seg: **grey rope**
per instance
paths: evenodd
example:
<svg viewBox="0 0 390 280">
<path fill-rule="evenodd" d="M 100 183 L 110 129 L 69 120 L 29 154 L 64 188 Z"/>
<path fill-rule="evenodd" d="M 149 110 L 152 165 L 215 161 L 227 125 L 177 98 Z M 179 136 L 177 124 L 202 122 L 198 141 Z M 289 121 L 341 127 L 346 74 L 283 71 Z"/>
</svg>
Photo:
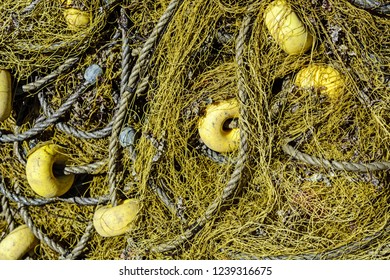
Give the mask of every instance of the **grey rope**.
<svg viewBox="0 0 390 280">
<path fill-rule="evenodd" d="M 336 259 L 345 254 L 355 252 L 359 250 L 368 246 L 373 241 L 377 239 L 381 236 L 390 231 L 390 226 L 388 225 L 383 231 L 379 231 L 371 235 L 364 238 L 360 241 L 352 242 L 340 247 L 320 254 L 322 260 L 323 259 Z"/>
<path fill-rule="evenodd" d="M 86 206 L 91 205 L 91 206 L 107 202 L 108 200 L 108 196 L 104 196 L 96 198 L 77 197 L 63 198 L 59 197 L 51 198 L 31 198 L 23 196 L 12 191 L 8 189 L 4 183 L 0 183 L 0 192 L 5 197 L 19 204 L 27 206 L 39 206 L 51 203 L 58 202 L 73 203 L 78 205 L 82 205 Z"/>
<path fill-rule="evenodd" d="M 35 8 L 42 0 L 33 0 L 30 4 L 23 9 L 20 14 L 22 15 L 27 14 L 28 14 L 34 10 Z"/>
<path fill-rule="evenodd" d="M 120 25 L 119 25 L 122 35 L 122 55 L 121 68 L 122 70 L 120 79 L 120 95 L 122 96 L 126 89 L 126 85 L 130 75 L 130 67 L 131 51 L 129 43 L 129 39 L 127 35 L 128 25 L 128 20 L 124 8 L 121 8 Z"/>
<path fill-rule="evenodd" d="M 8 225 L 8 231 L 11 232 L 15 227 L 15 222 L 7 197 L 3 195 L 1 198 L 1 203 L 2 209 L 6 222 Z M 0 185 L 2 185 L 1 182 Z"/>
<path fill-rule="evenodd" d="M 113 122 L 111 120 L 104 128 L 94 131 L 85 131 L 78 129 L 75 128 L 71 126 L 61 122 L 56 124 L 56 128 L 57 128 L 61 131 L 81 139 L 100 139 L 106 137 L 110 134 L 112 130 L 112 126 Z"/>
<path fill-rule="evenodd" d="M 98 161 L 88 164 L 76 166 L 66 166 L 64 169 L 64 173 L 65 175 L 70 174 L 98 174 L 102 172 L 102 167 L 107 164 L 107 160 L 100 160 L 102 161 Z M 14 141 L 14 153 L 20 162 L 24 165 L 26 165 L 26 161 L 25 157 L 21 154 L 18 141 Z M 19 133 L 18 132 L 18 127 L 15 127 L 15 134 Z"/>
<path fill-rule="evenodd" d="M 61 259 L 70 260 L 74 260 L 84 251 L 93 232 L 94 228 L 93 223 L 91 222 L 89 222 L 85 230 L 85 232 L 77 244 L 69 254 L 64 256 L 64 255 L 59 258 Z"/>
<path fill-rule="evenodd" d="M 60 122 L 54 125 L 59 129 L 59 130 L 75 137 L 83 139 L 99 139 L 103 138 L 107 136 L 111 133 L 112 127 L 112 121 L 110 121 L 105 127 L 99 130 L 93 131 L 84 131 L 73 127 L 65 123 Z M 51 116 L 54 112 L 55 111 L 51 108 L 46 100 L 43 92 L 39 92 L 38 94 L 38 98 L 42 108 L 46 116 Z"/>
<path fill-rule="evenodd" d="M 330 169 L 346 171 L 360 172 L 364 172 L 384 170 L 390 170 L 390 162 L 383 162 L 361 163 L 356 163 L 341 161 L 334 161 L 336 160 L 331 161 L 313 156 L 307 154 L 299 151 L 290 145 L 285 143 L 282 148 L 285 153 L 296 159 L 309 164 L 326 168 Z"/>
<path fill-rule="evenodd" d="M 181 222 L 185 224 L 187 222 L 185 218 L 181 215 L 180 215 L 178 210 L 176 206 L 171 200 L 162 188 L 157 185 L 152 179 L 148 180 L 148 185 L 152 191 L 156 194 L 166 207 L 173 215 L 179 218 Z M 165 186 L 164 182 L 160 179 L 160 183 L 165 187 Z"/>
<path fill-rule="evenodd" d="M 64 102 L 56 112 L 43 121 L 35 124 L 34 127 L 22 133 L 16 135 L 14 134 L 4 134 L 0 136 L 0 141 L 5 142 L 22 141 L 32 137 L 42 132 L 48 127 L 56 122 L 73 104 L 85 91 L 90 85 L 89 83 L 85 82 Z"/>
<path fill-rule="evenodd" d="M 101 173 L 101 168 L 107 164 L 107 161 L 105 160 L 100 160 L 102 161 L 98 161 L 88 164 L 76 166 L 66 166 L 64 169 L 64 174 L 86 174 L 84 173 L 91 174 L 97 174 Z"/>
<path fill-rule="evenodd" d="M 26 92 L 30 92 L 35 91 L 37 90 L 51 81 L 71 67 L 80 59 L 76 57 L 75 58 L 71 58 L 67 59 L 64 63 L 51 73 L 48 75 L 36 81 L 22 86 L 23 91 Z"/>
<path fill-rule="evenodd" d="M 13 150 L 16 157 L 19 161 L 21 164 L 26 165 L 26 160 L 25 155 L 24 155 L 21 153 L 19 145 L 20 145 L 20 142 L 16 141 L 14 141 L 13 146 Z M 19 128 L 20 127 L 16 126 L 14 128 L 14 133 L 17 134 L 19 133 Z"/>
<path fill-rule="evenodd" d="M 130 100 L 134 97 L 134 90 L 141 71 L 150 59 L 149 54 L 152 48 L 158 39 L 161 32 L 169 22 L 177 7 L 183 0 L 172 0 L 150 35 L 144 44 L 136 63 L 130 75 L 125 91 L 121 97 L 118 112 L 114 119 L 113 127 L 110 140 L 109 149 L 109 174 L 108 172 L 110 191 L 111 203 L 114 207 L 116 204 L 116 194 L 117 190 L 116 183 L 116 164 L 118 149 L 118 137 L 122 126 L 124 122 Z M 125 58 L 127 56 L 123 54 Z"/>
<path fill-rule="evenodd" d="M 68 252 L 61 246 L 53 240 L 49 238 L 49 236 L 44 233 L 36 227 L 32 219 L 29 214 L 27 209 L 26 206 L 22 205 L 23 204 L 18 204 L 19 208 L 19 213 L 22 218 L 27 226 L 28 226 L 34 235 L 40 240 L 46 244 L 52 249 L 58 253 L 62 255 L 66 255 Z M 18 191 L 19 187 L 18 188 L 18 184 L 16 181 L 14 188 L 14 189 Z"/>
<path fill-rule="evenodd" d="M 290 259 L 303 260 L 309 260 L 332 259 L 339 259 L 341 256 L 355 252 L 365 248 L 371 244 L 374 241 L 380 237 L 389 233 L 390 231 L 390 224 L 388 221 L 383 230 L 378 231 L 371 235 L 366 237 L 359 241 L 349 242 L 351 243 L 346 244 L 334 249 L 319 253 L 310 253 L 298 255 L 293 255 L 271 256 L 263 257 L 260 259 L 271 260 L 286 260 Z M 253 256 L 252 256 L 252 258 L 259 259 Z"/>
<path fill-rule="evenodd" d="M 245 87 L 245 79 L 243 75 L 243 54 L 245 45 L 245 38 L 249 30 L 249 24 L 251 20 L 250 16 L 246 15 L 242 23 L 236 42 L 236 59 L 238 66 L 237 70 L 238 78 L 238 95 L 240 102 L 240 149 L 237 163 L 228 183 L 220 196 L 215 199 L 208 207 L 202 217 L 198 218 L 193 225 L 181 235 L 175 238 L 175 239 L 151 248 L 151 252 L 158 253 L 162 253 L 175 250 L 181 246 L 185 242 L 192 238 L 206 223 L 217 211 L 222 203 L 229 197 L 230 197 L 238 186 L 244 170 L 247 157 L 247 153 L 248 145 L 247 141 L 248 129 L 245 121 L 247 118 L 247 110 L 246 108 L 248 99 Z"/>
<path fill-rule="evenodd" d="M 198 149 L 206 156 L 215 162 L 222 164 L 233 163 L 235 162 L 235 160 L 221 154 L 209 148 L 204 144 L 196 148 Z M 232 119 L 226 126 L 226 128 L 224 123 L 224 127 L 227 129 L 233 129 L 238 128 L 238 119 Z"/>
</svg>

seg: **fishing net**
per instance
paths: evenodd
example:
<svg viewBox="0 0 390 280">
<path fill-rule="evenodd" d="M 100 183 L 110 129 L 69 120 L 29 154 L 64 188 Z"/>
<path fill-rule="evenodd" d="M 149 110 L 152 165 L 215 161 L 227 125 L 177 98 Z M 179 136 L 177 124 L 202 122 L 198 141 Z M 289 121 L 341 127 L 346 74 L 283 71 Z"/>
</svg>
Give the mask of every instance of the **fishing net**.
<svg viewBox="0 0 390 280">
<path fill-rule="evenodd" d="M 390 5 L 384 1 L 286 0 L 315 42 L 306 53 L 287 54 L 270 33 L 263 18 L 272 1 L 199 0 L 145 1 L 4 1 L 0 4 L 1 29 L 0 68 L 11 71 L 14 98 L 11 117 L 1 122 L 1 198 L 0 241 L 19 224 L 27 224 L 40 241 L 27 258 L 36 259 L 388 259 L 390 255 L 389 217 L 390 69 Z M 31 189 L 26 177 L 26 160 L 35 148 L 48 143 L 60 144 L 69 160 L 61 172 L 76 175 L 72 188 L 62 197 L 42 198 Z M 210 106 L 230 99 L 239 100 L 240 118 L 229 120 L 227 131 L 238 128 L 240 135 L 239 148 L 233 152 L 220 153 L 210 149 L 200 137 L 198 127 Z M 134 225 L 124 235 L 104 238 L 93 229 L 92 220 L 97 207 L 116 204 L 128 198 L 138 198 L 141 206 Z M 325 65 L 337 70 L 343 82 L 343 92 L 335 101 L 320 87 L 299 87 L 295 82 L 298 71 L 310 65 Z M 88 14 L 88 24 L 82 28 L 71 28 L 63 12 L 74 8 Z M 91 66 L 97 66 L 98 77 L 90 83 L 87 73 Z M 135 138 L 122 133 L 130 128 Z"/>
</svg>

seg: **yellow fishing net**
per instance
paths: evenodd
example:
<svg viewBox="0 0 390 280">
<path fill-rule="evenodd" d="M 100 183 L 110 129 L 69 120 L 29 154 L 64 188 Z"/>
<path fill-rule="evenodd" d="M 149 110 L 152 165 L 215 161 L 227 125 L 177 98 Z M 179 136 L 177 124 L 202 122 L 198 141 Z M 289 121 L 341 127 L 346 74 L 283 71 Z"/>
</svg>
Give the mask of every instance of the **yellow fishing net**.
<svg viewBox="0 0 390 280">
<path fill-rule="evenodd" d="M 74 185 L 62 198 L 96 198 L 98 202 L 88 204 L 58 200 L 48 203 L 24 203 L 36 228 L 46 236 L 28 257 L 35 259 L 59 259 L 72 251 L 88 232 L 88 238 L 76 258 L 97 259 L 311 259 L 315 258 L 358 259 L 388 259 L 390 255 L 389 218 L 389 169 L 349 171 L 327 166 L 322 162 L 316 166 L 285 152 L 286 145 L 308 156 L 335 162 L 364 164 L 375 162 L 387 164 L 390 160 L 390 74 L 389 70 L 390 24 L 389 13 L 360 6 L 354 1 L 319 0 L 313 1 L 285 0 L 314 39 L 312 47 L 305 53 L 289 55 L 280 46 L 266 27 L 264 16 L 272 1 L 180 0 L 144 60 L 138 80 L 139 93 L 130 98 L 121 129 L 132 126 L 140 137 L 133 145 L 136 157 L 126 148 L 119 148 L 113 176 L 109 160 L 112 141 L 111 129 L 100 137 L 83 137 L 60 128 L 62 123 L 81 131 L 92 132 L 105 130 L 116 116 L 125 93 L 136 89 L 123 89 L 136 65 L 156 26 L 174 1 L 17 1 L 4 0 L 0 6 L 0 69 L 10 69 L 13 78 L 14 98 L 12 116 L 1 123 L 0 169 L 2 178 L 0 229 L 4 239 L 12 226 L 24 223 L 20 197 L 38 198 L 27 182 L 24 159 L 33 147 L 47 141 L 63 146 L 71 167 L 97 162 L 104 162 L 92 172 L 77 173 Z M 245 118 L 238 119 L 238 130 L 244 121 L 247 128 L 247 145 L 245 167 L 231 195 L 223 197 L 233 173 L 240 162 L 240 150 L 220 154 L 207 148 L 199 137 L 198 126 L 210 105 L 232 98 L 241 99 L 238 85 L 241 76 L 246 95 Z M 115 178 L 117 199 L 138 198 L 141 206 L 133 227 L 123 235 L 105 238 L 88 228 L 98 205 L 111 205 L 110 175 Z M 3 140 L 9 134 L 17 135 L 32 129 L 48 114 L 43 105 L 44 100 L 53 111 L 57 111 L 84 81 L 85 70 L 92 64 L 100 65 L 103 73 L 95 84 L 78 97 L 61 117 L 41 132 L 22 140 Z M 310 65 L 325 65 L 337 70 L 343 81 L 343 93 L 335 102 L 320 87 L 300 87 L 295 84 L 296 73 Z M 70 29 L 63 12 L 70 8 L 88 12 L 89 26 L 76 30 Z M 24 92 L 22 86 L 49 75 L 72 57 L 77 61 L 38 89 Z M 238 54 L 240 28 L 249 16 L 248 27 L 245 31 L 243 54 Z M 126 71 L 123 64 L 125 39 L 131 54 Z M 209 216 L 207 210 L 221 197 L 215 211 Z M 378 1 L 378 6 L 385 7 L 385 1 Z"/>
</svg>

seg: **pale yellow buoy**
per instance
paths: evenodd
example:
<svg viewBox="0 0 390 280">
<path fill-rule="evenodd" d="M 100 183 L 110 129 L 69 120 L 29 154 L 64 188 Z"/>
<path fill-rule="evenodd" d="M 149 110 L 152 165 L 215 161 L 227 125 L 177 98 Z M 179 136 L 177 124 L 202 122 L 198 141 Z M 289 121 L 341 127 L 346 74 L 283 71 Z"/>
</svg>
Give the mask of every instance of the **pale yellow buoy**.
<svg viewBox="0 0 390 280">
<path fill-rule="evenodd" d="M 199 121 L 198 126 L 198 130 L 200 137 L 206 146 L 214 151 L 222 153 L 235 151 L 239 148 L 240 133 L 238 128 L 226 129 L 224 127 L 225 122 L 231 119 L 235 119 L 239 117 L 239 104 L 236 98 L 223 101 L 209 105 L 206 109 L 205 115 Z"/>
<path fill-rule="evenodd" d="M 64 16 L 64 17 L 69 29 L 76 31 L 80 30 L 80 29 L 88 27 L 90 22 L 90 16 L 89 12 L 78 10 L 80 9 L 71 8 L 65 9 Z"/>
<path fill-rule="evenodd" d="M 276 0 L 269 4 L 264 13 L 265 24 L 271 35 L 281 48 L 287 53 L 292 55 L 304 53 L 312 47 L 313 43 L 313 36 L 309 32 L 292 8 L 285 0 Z"/>
<path fill-rule="evenodd" d="M 94 214 L 93 220 L 93 224 L 98 234 L 104 237 L 111 237 L 121 235 L 125 233 L 131 229 L 135 225 L 135 221 L 138 215 L 140 204 L 137 199 L 126 199 L 123 203 L 113 207 L 111 205 L 99 207 Z"/>
<path fill-rule="evenodd" d="M 11 75 L 9 71 L 7 70 L 0 69 L 0 121 L 4 121 L 5 120 L 10 116 L 12 109 L 12 92 Z"/>
<path fill-rule="evenodd" d="M 16 260 L 20 259 L 36 246 L 39 242 L 39 241 L 30 230 L 27 225 L 21 225 L 8 234 L 0 243 L 0 260 Z"/>
<path fill-rule="evenodd" d="M 322 93 L 328 96 L 332 100 L 337 100 L 342 94 L 344 90 L 345 85 L 345 81 L 341 73 L 332 67 L 327 65 L 317 64 L 312 64 L 307 67 L 300 70 L 297 74 L 295 78 L 295 85 L 302 88 L 316 88 Z"/>
<path fill-rule="evenodd" d="M 46 144 L 32 151 L 27 159 L 26 170 L 27 180 L 30 186 L 37 194 L 47 198 L 56 197 L 63 195 L 71 188 L 74 180 L 74 174 L 64 175 L 54 175 L 53 171 L 54 165 L 64 167 L 68 158 L 63 152 L 63 149 L 59 146 L 55 144 Z"/>
</svg>

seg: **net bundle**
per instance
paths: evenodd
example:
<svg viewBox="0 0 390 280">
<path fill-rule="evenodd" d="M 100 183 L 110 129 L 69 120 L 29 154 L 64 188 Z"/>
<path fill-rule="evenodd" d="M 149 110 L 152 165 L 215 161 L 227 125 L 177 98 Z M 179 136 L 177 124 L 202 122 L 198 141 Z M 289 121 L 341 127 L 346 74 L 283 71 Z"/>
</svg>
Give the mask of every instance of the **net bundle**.
<svg viewBox="0 0 390 280">
<path fill-rule="evenodd" d="M 389 140 L 390 136 L 389 5 L 384 1 L 276 1 L 192 0 L 152 1 L 43 1 L 3 1 L 0 7 L 1 22 L 0 68 L 11 71 L 14 96 L 12 115 L 1 123 L 1 211 L 0 227 L 2 240 L 19 224 L 27 224 L 40 241 L 28 257 L 34 259 L 84 258 L 92 259 L 387 259 L 389 255 Z M 69 160 L 61 172 L 76 175 L 70 191 L 60 197 L 42 198 L 31 189 L 26 177 L 26 162 L 31 152 L 48 143 L 60 144 Z M 239 116 L 225 122 L 223 132 L 239 131 L 237 149 L 230 152 L 216 152 L 200 137 L 199 128 L 211 105 L 220 104 L 227 100 L 238 100 Z M 293 11 L 313 40 L 307 51 L 289 55 L 267 25 L 266 15 L 275 1 L 287 5 L 289 13 Z M 102 238 L 94 229 L 92 222 L 95 211 L 103 206 L 117 206 L 122 200 L 137 198 L 141 206 L 133 226 L 123 235 Z M 313 65 L 322 67 L 315 78 L 326 84 L 303 86 L 297 83 L 300 71 Z M 64 11 L 74 9 L 88 13 L 88 24 L 78 29 L 71 27 Z M 332 95 L 325 89 L 329 73 L 338 73 L 341 89 Z M 91 68 L 97 72 L 91 81 L 87 74 Z"/>
</svg>

